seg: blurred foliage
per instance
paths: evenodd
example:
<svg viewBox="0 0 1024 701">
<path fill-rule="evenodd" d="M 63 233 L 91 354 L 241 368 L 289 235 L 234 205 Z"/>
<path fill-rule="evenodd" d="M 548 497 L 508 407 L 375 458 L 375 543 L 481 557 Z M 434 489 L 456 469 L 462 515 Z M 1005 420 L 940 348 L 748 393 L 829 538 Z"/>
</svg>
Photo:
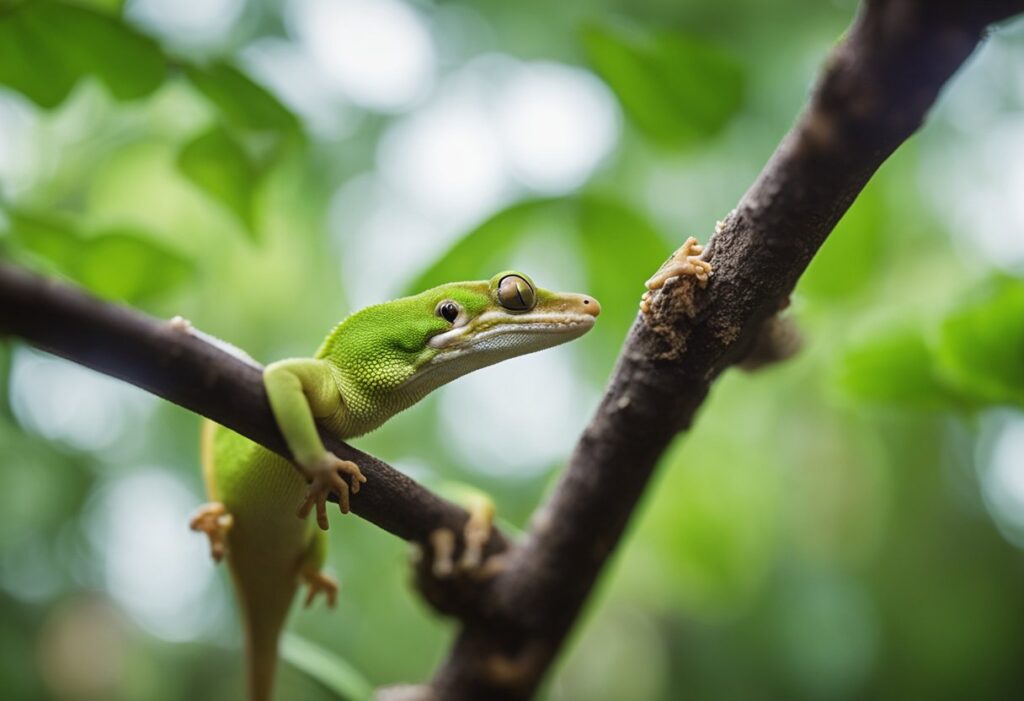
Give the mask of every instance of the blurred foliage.
<svg viewBox="0 0 1024 701">
<path fill-rule="evenodd" d="M 87 235 L 77 231 L 73 222 L 13 210 L 9 215 L 9 231 L 12 241 L 19 249 L 44 259 L 57 272 L 62 273 L 102 297 L 139 304 L 149 298 L 166 294 L 190 280 L 195 270 L 192 261 L 148 238 L 144 232 L 127 229 L 106 230 Z"/>
<path fill-rule="evenodd" d="M 256 84 L 237 69 L 226 63 L 218 62 L 203 67 L 186 65 L 185 73 L 196 88 L 221 110 L 226 120 L 234 127 L 258 131 L 285 131 L 298 129 L 297 119 L 265 89 Z"/>
<path fill-rule="evenodd" d="M 373 686 L 345 661 L 329 651 L 294 634 L 287 634 L 281 642 L 281 658 L 299 669 L 304 670 L 313 678 L 323 683 L 335 693 L 339 699 L 346 701 L 371 701 L 373 694 Z"/>
<path fill-rule="evenodd" d="M 253 229 L 254 215 L 254 187 L 258 178 L 256 171 L 241 145 L 223 128 L 215 127 L 201 134 L 184 146 L 179 155 L 178 165 L 187 177 L 225 205 L 242 220 L 249 230 Z"/>
<path fill-rule="evenodd" d="M 659 144 L 671 147 L 679 147 L 716 135 L 741 106 L 745 77 L 742 65 L 728 52 L 696 38 L 665 31 L 644 33 L 603 26 L 589 26 L 583 32 L 583 43 L 589 57 L 597 71 L 615 91 L 629 115 L 646 135 Z"/>
<path fill-rule="evenodd" d="M 848 391 L 869 400 L 927 408 L 948 408 L 956 403 L 956 399 L 941 383 L 935 371 L 932 353 L 922 331 L 911 324 L 885 330 L 858 347 L 851 348 L 843 360 L 843 383 Z"/>
<path fill-rule="evenodd" d="M 970 300 L 945 318 L 941 324 L 936 352 L 936 360 L 940 375 L 960 392 L 982 403 L 1011 404 L 1024 408 L 1024 307 L 1024 280 L 1010 278 L 1000 278 L 990 282 L 983 291 L 976 292 Z"/>
<path fill-rule="evenodd" d="M 995 404 L 1024 406 L 1024 320 L 1024 280 L 1001 277 L 986 282 L 977 290 L 968 291 L 966 299 L 938 321 L 929 334 L 915 324 L 905 324 L 885 331 L 851 349 L 843 360 L 844 384 L 849 391 L 868 400 L 927 408 L 975 408 Z"/>
<path fill-rule="evenodd" d="M 203 66 L 185 66 L 185 73 L 195 88 L 219 110 L 225 124 L 233 128 L 234 134 L 223 126 L 215 126 L 200 134 L 183 146 L 178 159 L 179 168 L 194 183 L 236 215 L 251 234 L 256 232 L 256 191 L 263 178 L 288 148 L 302 143 L 297 119 L 264 88 L 258 85 L 233 66 L 221 62 Z"/>
<path fill-rule="evenodd" d="M 649 273 L 690 233 L 703 239 L 743 193 L 792 121 L 826 52 L 850 21 L 854 2 L 720 0 L 568 3 L 374 0 L 425 31 L 437 55 L 421 96 L 401 108 L 372 110 L 286 51 L 302 44 L 299 1 L 164 3 L 161 23 L 142 19 L 153 0 L 64 2 L 0 1 L 0 256 L 165 317 L 178 313 L 265 361 L 308 353 L 353 306 L 450 280 L 486 278 L 505 268 L 523 269 L 545 288 L 586 290 L 604 309 L 594 332 L 566 347 L 504 364 L 445 387 L 359 444 L 446 493 L 484 488 L 512 527 L 521 527 L 554 482 L 611 369 Z M 790 363 L 751 376 L 730 372 L 717 383 L 696 425 L 666 453 L 656 482 L 544 695 L 552 701 L 832 699 L 1010 699 L 1024 696 L 1018 663 L 1024 652 L 1024 489 L 1024 277 L 1017 247 L 985 252 L 983 232 L 961 224 L 978 191 L 938 195 L 933 181 L 976 168 L 992 150 L 991 133 L 1012 137 L 1024 100 L 1016 75 L 1024 50 L 1020 24 L 1003 30 L 954 81 L 925 131 L 880 169 L 812 263 L 788 309 L 806 334 L 806 349 Z M 5 340 L 0 355 L 0 688 L 5 699 L 214 699 L 242 697 L 239 633 L 225 577 L 210 565 L 203 542 L 185 528 L 190 510 L 204 499 L 197 467 L 197 417 L 115 382 Z M 425 679 L 443 657 L 454 633 L 410 591 L 406 545 L 361 520 L 334 518 L 330 564 L 343 582 L 338 611 L 296 612 L 283 652 L 280 699 L 364 698 L 371 685 Z M 549 65 L 570 64 L 601 84 L 617 140 L 576 182 L 539 186 L 510 167 L 484 206 L 449 217 L 431 181 L 410 195 L 401 176 L 424 172 L 439 181 L 466 169 L 466 191 L 487 179 L 488 141 L 459 141 L 502 124 L 502 76 Z M 458 117 L 425 166 L 393 146 L 439 116 Z M 571 157 L 532 107 L 518 124 L 551 160 Z M 406 39 L 361 66 L 383 86 L 414 43 Z M 469 84 L 483 97 L 481 125 L 443 101 Z M 1005 180 L 1021 176 L 1010 139 L 995 149 Z M 1024 236 L 1008 202 L 1005 241 Z M 542 93 L 542 108 L 575 94 L 574 87 Z M 209 13 L 186 31 L 179 22 L 189 7 Z M 506 137 L 491 150 L 504 158 L 517 144 Z"/>
<path fill-rule="evenodd" d="M 43 108 L 54 108 L 64 101 L 78 82 L 88 75 L 99 79 L 115 98 L 122 100 L 137 99 L 149 95 L 162 84 L 167 70 L 166 59 L 154 41 L 108 15 L 71 4 L 43 2 L 31 2 L 17 5 L 0 15 L 0 82 L 17 90 Z"/>
</svg>

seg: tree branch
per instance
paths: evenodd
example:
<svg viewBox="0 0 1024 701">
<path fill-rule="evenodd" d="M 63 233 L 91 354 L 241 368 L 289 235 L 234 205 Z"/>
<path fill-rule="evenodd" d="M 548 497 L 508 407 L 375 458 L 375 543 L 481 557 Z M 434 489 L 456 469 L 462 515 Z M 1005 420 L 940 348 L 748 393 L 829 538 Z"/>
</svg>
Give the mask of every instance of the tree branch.
<svg viewBox="0 0 1024 701">
<path fill-rule="evenodd" d="M 251 365 L 193 335 L 175 329 L 167 322 L 157 321 L 137 311 L 97 300 L 70 286 L 0 263 L 0 334 L 14 334 L 44 350 L 103 373 L 117 377 L 215 421 L 290 459 L 289 453 L 269 408 L 259 366 Z M 437 496 L 387 464 L 321 431 L 324 446 L 340 457 L 358 463 L 368 479 L 364 489 L 350 498 L 352 511 L 401 538 L 427 545 L 431 531 L 447 527 L 460 534 L 468 516 L 465 510 Z M 488 545 L 488 553 L 504 550 L 508 544 L 504 536 L 495 529 Z"/>
<path fill-rule="evenodd" d="M 600 406 L 579 441 L 562 480 L 547 503 L 536 513 L 527 541 L 511 555 L 508 569 L 492 584 L 493 608 L 486 624 L 467 624 L 434 680 L 432 692 L 445 701 L 523 699 L 531 697 L 557 653 L 621 535 L 661 455 L 677 433 L 689 427 L 713 380 L 747 350 L 764 322 L 785 304 L 801 273 L 868 180 L 889 155 L 919 127 L 945 82 L 972 52 L 989 24 L 1024 10 L 1020 1 L 866 0 L 845 39 L 831 53 L 808 106 L 705 252 L 716 273 L 705 291 L 686 278 L 668 285 L 654 298 L 652 317 L 635 321 Z"/>
</svg>

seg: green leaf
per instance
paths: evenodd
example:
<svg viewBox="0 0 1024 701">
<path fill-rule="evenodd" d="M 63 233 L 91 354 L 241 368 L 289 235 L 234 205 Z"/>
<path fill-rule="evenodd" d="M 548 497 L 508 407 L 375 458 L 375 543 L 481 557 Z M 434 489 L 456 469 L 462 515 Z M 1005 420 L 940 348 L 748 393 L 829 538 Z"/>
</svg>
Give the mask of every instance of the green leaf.
<svg viewBox="0 0 1024 701">
<path fill-rule="evenodd" d="M 745 87 L 745 71 L 733 56 L 722 49 L 692 37 L 662 31 L 654 32 L 630 31 L 619 27 L 591 25 L 582 32 L 583 45 L 591 64 L 617 95 L 628 116 L 647 137 L 663 146 L 678 148 L 709 137 L 720 131 L 741 106 Z"/>
<path fill-rule="evenodd" d="M 166 75 L 167 62 L 157 43 L 111 16 L 76 6 L 43 3 L 32 6 L 41 24 L 60 39 L 64 46 L 68 60 L 83 72 L 94 75 L 104 83 L 114 97 L 120 100 L 138 99 L 152 93 L 161 85 Z"/>
<path fill-rule="evenodd" d="M 373 685 L 349 663 L 337 655 L 310 641 L 293 633 L 286 633 L 282 638 L 281 655 L 284 660 L 320 683 L 346 701 L 370 701 L 373 696 Z"/>
<path fill-rule="evenodd" d="M 870 403 L 924 409 L 940 409 L 962 406 L 961 400 L 945 386 L 936 371 L 934 356 L 922 331 L 913 324 L 891 328 L 881 331 L 847 351 L 840 361 L 840 384 L 850 395 Z"/>
<path fill-rule="evenodd" d="M 129 229 L 112 229 L 89 236 L 82 235 L 71 225 L 59 219 L 17 212 L 10 215 L 10 231 L 15 244 L 45 260 L 57 270 L 104 298 L 134 303 L 143 302 L 172 291 L 191 279 L 194 273 L 193 264 L 179 254 L 156 243 L 143 233 Z"/>
<path fill-rule="evenodd" d="M 88 239 L 87 252 L 79 266 L 79 277 L 88 287 L 104 297 L 127 301 L 143 301 L 153 298 L 178 287 L 192 278 L 193 267 L 188 260 L 168 249 L 157 245 L 137 232 L 127 229 L 106 230 Z"/>
<path fill-rule="evenodd" d="M 59 45 L 55 46 L 46 33 L 39 37 L 35 24 L 30 21 L 29 6 L 25 5 L 0 13 L 0 83 L 20 92 L 41 107 L 51 109 L 59 105 L 71 91 L 81 74 L 79 70 L 68 63 Z"/>
<path fill-rule="evenodd" d="M 51 263 L 60 271 L 68 274 L 84 251 L 84 243 L 71 227 L 57 218 L 31 215 L 20 212 L 8 211 L 8 232 L 15 244 L 21 248 L 31 252 Z"/>
<path fill-rule="evenodd" d="M 992 281 L 972 299 L 946 318 L 941 327 L 937 353 L 938 368 L 944 380 L 964 395 L 986 403 L 1009 404 L 1024 407 L 1024 279 L 1001 278 Z"/>
<path fill-rule="evenodd" d="M 268 91 L 253 81 L 235 67 L 223 62 L 216 62 L 205 66 L 187 65 L 185 69 L 186 76 L 199 91 L 218 108 L 230 126 L 237 128 L 260 131 L 298 132 L 299 124 L 298 119 Z"/>
<path fill-rule="evenodd" d="M 262 174 L 242 146 L 223 128 L 215 127 L 198 136 L 184 146 L 178 157 L 178 166 L 191 181 L 230 210 L 242 221 L 249 232 L 254 231 L 255 211 L 255 187 Z"/>
<path fill-rule="evenodd" d="M 63 101 L 81 78 L 91 75 L 101 80 L 115 98 L 122 100 L 138 99 L 152 93 L 161 85 L 166 75 L 167 61 L 157 43 L 112 16 L 80 6 L 60 3 L 37 2 L 20 5 L 0 15 L 0 82 L 18 90 L 42 107 L 53 108 Z"/>
<path fill-rule="evenodd" d="M 259 182 L 286 152 L 288 145 L 302 142 L 302 135 L 297 118 L 268 91 L 254 82 L 236 68 L 226 63 L 218 62 L 204 66 L 184 65 L 185 74 L 192 83 L 221 113 L 225 127 L 217 126 L 198 136 L 183 147 L 178 160 L 179 167 L 190 180 L 226 207 L 239 218 L 250 235 L 254 235 L 256 191 Z"/>
</svg>

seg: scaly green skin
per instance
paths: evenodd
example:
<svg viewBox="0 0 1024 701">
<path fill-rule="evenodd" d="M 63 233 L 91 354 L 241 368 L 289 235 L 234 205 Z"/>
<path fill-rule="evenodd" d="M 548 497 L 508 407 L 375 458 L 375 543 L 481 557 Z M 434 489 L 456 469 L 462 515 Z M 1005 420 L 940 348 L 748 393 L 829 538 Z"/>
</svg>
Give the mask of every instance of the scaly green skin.
<svg viewBox="0 0 1024 701">
<path fill-rule="evenodd" d="M 359 468 L 326 452 L 315 429 L 317 422 L 339 438 L 348 439 L 371 431 L 439 386 L 476 369 L 510 358 L 566 342 L 588 331 L 601 308 L 593 298 L 539 289 L 522 273 L 505 272 L 487 281 L 454 283 L 355 312 L 335 328 L 312 359 L 285 360 L 265 368 L 264 379 L 271 408 L 304 479 L 290 462 L 231 431 L 207 421 L 203 433 L 204 474 L 214 510 L 199 529 L 209 532 L 217 558 L 217 539 L 222 538 L 245 622 L 250 674 L 250 699 L 266 701 L 271 697 L 278 638 L 300 580 L 322 584 L 320 570 L 326 549 L 325 536 L 310 519 L 296 518 L 296 506 L 304 517 L 315 506 L 321 528 L 326 529 L 325 499 L 330 490 L 338 491 L 343 512 L 347 510 L 349 476 L 354 491 L 358 490 Z M 455 309 L 458 314 L 454 321 L 444 317 Z"/>
</svg>

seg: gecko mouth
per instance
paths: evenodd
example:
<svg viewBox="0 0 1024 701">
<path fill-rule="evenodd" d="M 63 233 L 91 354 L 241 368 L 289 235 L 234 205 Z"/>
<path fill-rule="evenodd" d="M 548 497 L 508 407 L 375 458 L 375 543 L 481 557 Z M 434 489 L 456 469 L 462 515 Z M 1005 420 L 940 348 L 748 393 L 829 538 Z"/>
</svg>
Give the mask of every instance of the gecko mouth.
<svg viewBox="0 0 1024 701">
<path fill-rule="evenodd" d="M 561 313 L 533 314 L 527 317 L 518 317 L 500 313 L 489 313 L 460 328 L 456 328 L 433 337 L 429 342 L 430 346 L 443 352 L 459 352 L 475 348 L 513 351 L 517 348 L 529 348 L 535 345 L 537 350 L 571 340 L 586 333 L 594 325 L 595 317 L 590 314 Z"/>
<path fill-rule="evenodd" d="M 428 341 L 429 347 L 435 351 L 411 380 L 404 385 L 404 390 L 414 396 L 421 396 L 427 392 L 471 371 L 511 358 L 553 347 L 580 337 L 593 327 L 595 318 L 600 309 L 595 300 L 589 300 L 582 310 L 559 308 L 516 315 L 497 311 L 487 312 L 466 324 L 437 335 Z"/>
</svg>

